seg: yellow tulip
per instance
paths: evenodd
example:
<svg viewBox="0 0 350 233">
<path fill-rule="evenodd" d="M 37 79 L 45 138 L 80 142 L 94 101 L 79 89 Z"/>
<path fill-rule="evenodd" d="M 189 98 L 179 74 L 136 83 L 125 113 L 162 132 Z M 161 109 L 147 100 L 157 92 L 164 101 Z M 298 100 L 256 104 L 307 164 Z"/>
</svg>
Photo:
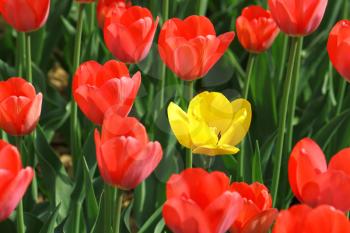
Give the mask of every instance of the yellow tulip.
<svg viewBox="0 0 350 233">
<path fill-rule="evenodd" d="M 179 106 L 172 102 L 168 105 L 168 116 L 170 125 L 172 130 L 180 144 L 187 148 L 191 149 L 193 153 L 209 155 L 209 156 L 231 154 L 235 154 L 240 151 L 236 146 L 245 136 L 250 126 L 252 114 L 250 103 L 244 99 L 238 99 L 231 102 L 222 94 L 217 92 L 203 92 L 192 99 L 189 105 L 187 114 Z"/>
</svg>

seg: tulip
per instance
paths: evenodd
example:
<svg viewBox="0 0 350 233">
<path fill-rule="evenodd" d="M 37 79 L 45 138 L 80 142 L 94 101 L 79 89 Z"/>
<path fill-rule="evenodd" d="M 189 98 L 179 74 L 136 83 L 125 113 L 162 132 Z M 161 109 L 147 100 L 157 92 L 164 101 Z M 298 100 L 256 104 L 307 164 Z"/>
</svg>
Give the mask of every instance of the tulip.
<svg viewBox="0 0 350 233">
<path fill-rule="evenodd" d="M 338 209 L 344 211 L 350 211 L 350 148 L 342 150 L 332 157 L 327 168 L 327 164 L 325 156 L 317 144 L 312 139 L 305 138 L 298 142 L 291 153 L 288 165 L 288 173 L 290 185 L 294 194 L 301 202 L 314 207 L 320 205 L 325 204 L 333 206 Z"/>
<path fill-rule="evenodd" d="M 6 22 L 18 31 L 23 32 L 29 32 L 37 30 L 43 26 L 46 22 L 49 14 L 50 4 L 50 0 L 0 0 L 0 13 Z"/>
<path fill-rule="evenodd" d="M 203 16 L 196 16 L 194 15 L 182 20 L 175 18 L 169 20 L 164 23 L 159 36 L 158 49 L 162 60 L 174 73 L 182 79 L 189 81 L 201 78 L 206 75 L 209 71 L 222 56 L 228 48 L 234 37 L 234 32 L 230 32 L 217 36 L 213 25 L 209 19 Z"/>
<path fill-rule="evenodd" d="M 251 120 L 251 105 L 246 99 L 238 99 L 230 103 L 226 97 L 220 93 L 216 92 L 204 92 L 191 99 L 187 113 L 174 103 L 170 103 L 168 107 L 168 116 L 170 125 L 172 130 L 180 144 L 187 148 L 191 149 L 193 153 L 209 155 L 211 156 L 215 155 L 234 154 L 240 151 L 236 146 L 245 136 L 249 128 Z"/>
<path fill-rule="evenodd" d="M 131 1 L 127 0 L 98 0 L 97 7 L 96 12 L 97 10 L 97 18 L 99 27 L 103 29 L 104 25 L 105 19 L 111 16 L 113 11 L 116 8 L 123 10 L 121 9 L 126 9 L 130 7 L 131 7 Z"/>
<path fill-rule="evenodd" d="M 134 6 L 126 9 L 115 8 L 110 17 L 106 18 L 104 28 L 104 39 L 107 47 L 116 58 L 121 61 L 127 63 L 137 63 L 143 60 L 149 53 L 156 30 L 158 24 L 159 18 L 154 21 L 151 13 L 148 9 L 137 6 Z"/>
<path fill-rule="evenodd" d="M 202 169 L 198 168 L 184 170 L 181 174 L 176 174 L 171 176 L 166 185 L 166 193 L 167 199 L 163 207 L 163 217 L 167 226 L 175 233 L 224 233 L 229 229 L 233 222 L 238 216 L 243 205 L 243 201 L 238 193 L 230 191 L 230 180 L 223 172 L 215 172 L 209 173 Z"/>
<path fill-rule="evenodd" d="M 333 28 L 329 36 L 327 47 L 328 53 L 331 61 L 336 70 L 348 81 L 350 81 L 350 61 L 349 57 L 350 49 L 350 20 L 342 20 L 336 24 Z"/>
<path fill-rule="evenodd" d="M 159 163 L 162 157 L 162 150 L 161 145 L 157 142 L 150 142 L 148 138 L 147 133 L 144 127 L 136 118 L 128 117 L 121 117 L 115 109 L 112 109 L 106 113 L 106 116 L 103 122 L 101 136 L 97 129 L 95 132 L 95 138 L 97 162 L 102 177 L 106 183 L 124 190 L 128 190 L 133 189 L 150 175 Z"/>
<path fill-rule="evenodd" d="M 102 124 L 105 112 L 112 107 L 116 109 L 121 116 L 127 116 L 131 109 L 141 83 L 141 75 L 139 71 L 131 78 L 128 70 L 125 64 L 114 60 L 111 60 L 102 65 L 94 61 L 89 61 L 80 65 L 73 78 L 73 94 L 74 98 L 82 112 L 94 123 L 100 125 Z"/>
<path fill-rule="evenodd" d="M 0 140 L 0 191 L 1 189 L 0 198 L 0 222 L 8 218 L 14 210 L 24 195 L 28 187 L 32 180 L 34 173 L 33 169 L 29 167 L 23 169 L 19 153 L 16 147 L 13 146 L 2 140 Z"/>
<path fill-rule="evenodd" d="M 12 77 L 6 81 L 0 81 L 0 128 L 4 130 L 7 133 L 14 136 L 21 136 L 26 135 L 32 132 L 35 128 L 39 120 L 42 104 L 42 94 L 40 93 L 36 94 L 34 87 L 28 82 L 21 78 L 16 77 Z"/>
<path fill-rule="evenodd" d="M 350 223 L 345 214 L 337 210 L 330 206 L 324 205 L 318 207 L 313 209 L 305 205 L 296 205 L 287 210 L 281 211 L 277 219 L 272 232 L 275 233 L 350 233 Z"/>
<path fill-rule="evenodd" d="M 243 9 L 241 16 L 238 17 L 236 23 L 237 36 L 240 42 L 245 49 L 252 53 L 260 53 L 265 51 L 270 48 L 275 39 L 279 33 L 279 29 L 276 23 L 272 17 L 270 11 L 266 10 L 259 6 L 250 6 Z"/>
<path fill-rule="evenodd" d="M 293 36 L 306 36 L 310 34 L 316 30 L 319 26 L 321 22 L 325 12 L 328 0 L 305 0 L 301 1 L 299 0 L 268 0 L 268 4 L 272 15 L 280 29 L 288 35 Z"/>
<path fill-rule="evenodd" d="M 231 185 L 231 190 L 240 194 L 244 202 L 243 207 L 238 217 L 235 221 L 230 230 L 231 233 L 267 233 L 278 214 L 277 209 L 272 208 L 272 199 L 269 193 L 267 188 L 262 184 L 256 182 L 250 185 L 244 183 L 240 183 L 236 182 Z"/>
</svg>

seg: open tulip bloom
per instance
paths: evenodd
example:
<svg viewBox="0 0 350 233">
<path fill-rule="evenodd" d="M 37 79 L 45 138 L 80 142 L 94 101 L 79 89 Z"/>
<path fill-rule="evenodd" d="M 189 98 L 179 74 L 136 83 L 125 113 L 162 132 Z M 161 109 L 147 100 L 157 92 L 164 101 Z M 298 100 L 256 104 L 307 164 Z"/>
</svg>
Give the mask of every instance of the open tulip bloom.
<svg viewBox="0 0 350 233">
<path fill-rule="evenodd" d="M 272 233 L 350 233 L 350 223 L 348 219 L 345 214 L 338 210 L 330 206 L 324 205 L 319 206 L 313 209 L 306 205 L 298 205 L 290 207 L 290 209 L 281 211 L 277 219 L 273 229 Z"/>
<path fill-rule="evenodd" d="M 311 139 L 305 138 L 297 143 L 291 154 L 288 165 L 288 172 L 290 185 L 295 196 L 303 203 L 313 206 L 325 204 L 333 206 L 338 209 L 344 211 L 350 211 L 350 205 L 350 148 L 342 150 L 332 157 L 329 163 L 328 168 L 325 156 L 319 146 L 313 141 Z"/>
<path fill-rule="evenodd" d="M 160 33 L 158 43 L 158 48 L 160 56 L 164 63 L 178 76 L 182 79 L 189 81 L 201 78 L 206 75 L 209 71 L 222 56 L 228 48 L 234 37 L 234 32 L 228 32 L 221 35 L 217 36 L 213 25 L 209 19 L 203 16 L 199 16 L 193 15 L 183 20 L 176 18 L 171 19 L 165 22 Z"/>
<path fill-rule="evenodd" d="M 0 222 L 4 220 L 9 217 L 23 197 L 28 187 L 32 180 L 34 173 L 33 169 L 29 167 L 23 169 L 21 160 L 20 155 L 16 147 L 13 146 L 2 140 L 0 140 L 0 200 Z"/>
<path fill-rule="evenodd" d="M 212 156 L 217 155 L 234 154 L 240 151 L 236 146 L 245 136 L 250 126 L 252 116 L 250 103 L 244 99 L 238 99 L 231 102 L 222 94 L 217 92 L 204 92 L 194 97 L 190 102 L 187 113 L 182 110 L 179 106 L 174 103 L 170 103 L 168 107 L 168 116 L 170 125 L 172 130 L 180 144 L 187 148 L 191 149 L 195 154 L 203 154 Z"/>
<path fill-rule="evenodd" d="M 101 136 L 97 129 L 95 132 L 95 139 L 97 162 L 102 177 L 106 183 L 124 190 L 128 190 L 133 189 L 150 175 L 157 166 L 162 158 L 163 151 L 159 142 L 150 142 L 146 131 L 144 127 L 136 118 L 128 117 L 121 117 L 116 110 L 112 108 L 108 112 L 103 122 Z"/>
<path fill-rule="evenodd" d="M 181 174 L 171 176 L 166 185 L 166 193 L 167 199 L 163 208 L 163 215 L 166 225 L 171 229 L 173 233 L 225 233 L 230 227 L 239 214 L 243 206 L 243 200 L 239 194 L 230 190 L 230 180 L 223 172 L 215 172 L 209 173 L 202 169 L 198 168 L 184 170 Z"/>
<path fill-rule="evenodd" d="M 141 83 L 141 75 L 139 71 L 131 78 L 127 66 L 123 63 L 113 60 L 111 60 L 102 65 L 94 61 L 89 61 L 82 64 L 80 66 L 76 72 L 73 81 L 73 94 L 74 98 L 82 112 L 94 123 L 100 125 L 102 124 L 105 112 L 112 107 L 122 116 L 127 116 L 132 107 Z"/>
</svg>

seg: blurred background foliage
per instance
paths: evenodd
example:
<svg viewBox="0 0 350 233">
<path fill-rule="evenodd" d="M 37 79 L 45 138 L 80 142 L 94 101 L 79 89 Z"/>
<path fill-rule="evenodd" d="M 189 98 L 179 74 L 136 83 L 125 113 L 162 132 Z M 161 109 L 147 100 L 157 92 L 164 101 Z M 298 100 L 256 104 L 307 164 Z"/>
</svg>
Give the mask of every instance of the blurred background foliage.
<svg viewBox="0 0 350 233">
<path fill-rule="evenodd" d="M 81 222 L 81 232 L 92 232 L 101 233 L 102 215 L 99 210 L 101 200 L 102 182 L 96 168 L 94 141 L 92 135 L 93 125 L 80 114 L 83 155 L 78 161 L 74 177 L 72 169 L 72 160 L 69 154 L 69 98 L 71 77 L 74 72 L 72 68 L 73 49 L 78 6 L 71 0 L 51 0 L 51 10 L 48 22 L 44 28 L 32 34 L 33 78 L 36 88 L 44 94 L 44 104 L 36 139 L 36 149 L 29 147 L 24 150 L 33 157 L 31 162 L 37 171 L 39 191 L 39 203 L 33 205 L 28 194 L 25 203 L 25 220 L 28 233 L 65 232 L 73 232 L 71 223 L 77 219 Z M 347 0 L 329 1 L 324 20 L 317 31 L 304 39 L 300 80 L 298 91 L 296 115 L 293 121 L 295 127 L 293 144 L 304 137 L 310 137 L 316 140 L 325 151 L 328 158 L 341 149 L 350 145 L 350 94 L 347 90 L 347 85 L 333 69 L 330 64 L 326 49 L 326 43 L 330 29 L 339 19 L 347 17 Z M 161 76 L 161 62 L 157 49 L 157 39 L 155 39 L 153 47 L 147 59 L 140 64 L 129 66 L 131 73 L 142 70 L 142 86 L 131 114 L 139 118 L 146 126 L 150 137 L 160 141 L 164 150 L 164 158 L 154 174 L 135 190 L 128 193 L 123 202 L 122 232 L 166 232 L 161 216 L 161 206 L 165 199 L 165 183 L 171 174 L 181 171 L 184 166 L 184 150 L 176 141 L 169 128 L 166 113 L 167 104 L 164 109 L 159 109 L 159 79 L 166 78 L 166 103 L 174 101 L 186 108 L 187 102 L 185 95 L 187 86 L 168 70 L 165 77 Z M 246 145 L 246 161 L 245 176 L 248 182 L 262 181 L 269 186 L 271 182 L 274 151 L 282 88 L 287 62 L 289 43 L 287 38 L 281 33 L 270 50 L 263 54 L 259 55 L 250 88 L 249 99 L 253 108 L 253 120 Z M 246 5 L 257 4 L 267 6 L 266 0 L 170 0 L 169 17 L 184 18 L 199 11 L 210 18 L 219 34 L 235 29 L 235 20 Z M 230 49 L 206 77 L 196 82 L 196 93 L 206 90 L 223 92 L 229 99 L 240 98 L 248 57 L 236 38 Z M 113 58 L 104 45 L 103 36 L 95 21 L 95 4 L 85 5 L 85 15 L 82 50 L 82 61 L 96 60 L 102 63 Z M 6 25 L 0 17 L 0 80 L 16 75 L 16 55 L 18 48 L 16 41 L 16 32 Z M 239 180 L 237 156 L 224 156 L 213 158 L 195 155 L 194 164 L 208 169 L 225 171 L 233 180 Z M 289 188 L 286 171 L 290 151 L 287 147 L 284 151 L 282 169 L 283 173 L 280 190 L 282 199 L 277 202 L 279 207 L 285 208 L 294 200 Z M 133 0 L 133 4 L 149 7 L 154 16 L 162 16 L 162 0 Z M 0 225 L 0 232 L 15 233 L 14 216 Z M 82 208 L 82 214 L 77 217 L 76 212 L 78 208 Z"/>
</svg>

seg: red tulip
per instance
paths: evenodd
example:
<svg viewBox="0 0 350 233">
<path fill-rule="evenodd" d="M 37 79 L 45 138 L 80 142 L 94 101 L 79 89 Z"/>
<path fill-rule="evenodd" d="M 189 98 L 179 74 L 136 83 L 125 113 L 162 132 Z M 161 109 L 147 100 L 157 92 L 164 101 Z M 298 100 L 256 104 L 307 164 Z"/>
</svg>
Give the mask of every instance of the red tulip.
<svg viewBox="0 0 350 233">
<path fill-rule="evenodd" d="M 325 12 L 328 1 L 329 0 L 268 0 L 268 4 L 271 11 L 272 15 L 275 20 L 277 24 L 283 32 L 291 36 L 305 36 L 310 34 L 316 30 L 319 26 L 321 22 Z"/>
<path fill-rule="evenodd" d="M 330 162 L 327 169 L 326 158 L 322 151 L 316 143 L 310 139 L 306 138 L 297 143 L 297 144 L 292 151 L 289 161 L 288 168 L 289 181 L 294 195 L 302 202 L 311 206 L 315 206 L 323 204 L 331 205 L 338 209 L 345 211 L 350 210 L 350 148 L 344 149 L 331 158 Z"/>
<path fill-rule="evenodd" d="M 324 205 L 313 209 L 305 205 L 296 205 L 287 210 L 281 211 L 277 219 L 273 229 L 273 233 L 350 233 L 350 223 L 345 214 L 337 210 L 330 206 Z"/>
<path fill-rule="evenodd" d="M 230 180 L 223 172 L 216 172 L 208 173 L 204 170 L 199 168 L 184 170 L 180 175 L 172 175 L 168 181 L 166 187 L 166 191 L 167 199 L 163 208 L 163 216 L 166 224 L 173 233 L 223 233 L 227 231 L 238 216 L 243 206 L 243 201 L 238 193 L 230 191 Z"/>
<path fill-rule="evenodd" d="M 32 180 L 34 173 L 32 168 L 28 167 L 23 169 L 19 153 L 16 147 L 13 146 L 2 140 L 0 140 L 0 200 L 0 221 L 6 220 L 14 210 L 24 195 L 28 187 Z"/>
<path fill-rule="evenodd" d="M 102 124 L 105 112 L 113 106 L 121 116 L 126 116 L 131 109 L 141 83 L 141 75 L 138 71 L 131 79 L 129 73 L 129 72 L 125 64 L 114 60 L 111 60 L 102 65 L 94 61 L 89 61 L 82 64 L 78 69 L 73 79 L 73 92 L 74 98 L 82 112 L 94 123 L 100 125 Z"/>
<path fill-rule="evenodd" d="M 350 81 L 350 61 L 349 57 L 350 49 L 350 20 L 342 20 L 336 24 L 332 30 L 329 36 L 327 47 L 328 53 L 331 61 L 336 70 L 348 81 Z"/>
<path fill-rule="evenodd" d="M 4 130 L 7 133 L 14 136 L 20 136 L 28 134 L 32 132 L 35 128 L 39 120 L 40 115 L 41 111 L 42 101 L 42 94 L 40 93 L 36 94 L 34 87 L 28 82 L 21 78 L 15 77 L 0 82 L 0 128 Z"/>
<path fill-rule="evenodd" d="M 113 11 L 115 8 L 122 9 L 126 9 L 130 7 L 131 7 L 131 1 L 127 0 L 98 0 L 97 7 L 97 16 L 98 24 L 100 28 L 103 28 L 105 20 L 105 18 L 107 18 L 111 16 Z"/>
<path fill-rule="evenodd" d="M 8 24 L 9 24 L 18 31 L 24 32 L 28 32 L 37 30 L 43 26 L 46 22 L 48 17 L 50 6 L 50 0 L 0 0 L 0 13 Z"/>
<path fill-rule="evenodd" d="M 159 36 L 158 47 L 161 58 L 166 65 L 179 77 L 184 80 L 194 80 L 205 76 L 209 71 L 222 56 L 228 48 L 234 37 L 234 32 L 230 32 L 217 36 L 213 25 L 207 17 L 194 15 L 187 18 L 183 21 L 177 18 L 171 19 L 165 22 Z"/>
<path fill-rule="evenodd" d="M 95 139 L 97 160 L 100 173 L 105 182 L 119 188 L 128 190 L 134 188 L 149 176 L 159 163 L 162 157 L 162 150 L 161 145 L 157 142 L 150 142 L 148 138 L 147 133 L 143 125 L 135 118 L 128 117 L 124 118 L 118 115 L 118 112 L 112 111 L 108 111 L 102 125 L 102 132 L 101 137 L 97 129 L 95 132 Z"/>
<path fill-rule="evenodd" d="M 236 23 L 237 36 L 240 42 L 245 49 L 252 53 L 260 53 L 265 51 L 270 48 L 275 39 L 279 33 L 279 29 L 277 25 L 271 15 L 270 11 L 266 10 L 259 6 L 250 6 L 243 9 L 241 16 L 238 17 Z"/>
<path fill-rule="evenodd" d="M 232 183 L 231 190 L 240 194 L 244 201 L 243 209 L 240 212 L 238 217 L 232 226 L 230 230 L 231 233 L 267 233 L 278 214 L 277 209 L 272 208 L 272 199 L 269 193 L 267 188 L 262 184 L 258 183 L 254 183 L 250 185 L 243 183 L 236 183 Z"/>
<path fill-rule="evenodd" d="M 127 63 L 137 63 L 144 59 L 149 53 L 156 30 L 158 24 L 159 18 L 157 17 L 156 21 L 153 21 L 153 17 L 151 13 L 148 9 L 137 6 L 135 6 L 125 9 L 115 8 L 110 17 L 106 18 L 104 28 L 104 38 L 107 47 L 117 59 Z"/>
</svg>

